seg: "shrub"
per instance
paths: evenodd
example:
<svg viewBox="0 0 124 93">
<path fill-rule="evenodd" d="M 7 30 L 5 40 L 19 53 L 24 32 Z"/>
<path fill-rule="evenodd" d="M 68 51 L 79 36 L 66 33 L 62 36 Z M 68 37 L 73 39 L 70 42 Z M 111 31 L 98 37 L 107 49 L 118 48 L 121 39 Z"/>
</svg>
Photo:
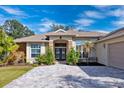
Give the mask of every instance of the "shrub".
<svg viewBox="0 0 124 93">
<path fill-rule="evenodd" d="M 34 67 L 37 67 L 39 65 L 37 64 L 30 64 Z"/>
<path fill-rule="evenodd" d="M 67 55 L 67 63 L 68 65 L 72 65 L 73 63 L 72 64 L 73 60 L 73 50 L 71 49 Z"/>
<path fill-rule="evenodd" d="M 40 55 L 35 58 L 35 59 L 38 64 L 38 65 L 45 64 L 47 63 L 46 56 L 47 55 Z"/>
<path fill-rule="evenodd" d="M 54 55 L 50 47 L 49 46 L 46 50 L 46 54 L 37 56 L 35 59 L 38 65 L 45 64 L 46 65 L 50 65 L 54 64 Z"/>
<path fill-rule="evenodd" d="M 11 53 L 1 62 L 4 64 L 12 64 L 10 65 L 14 64 L 25 63 L 25 56 L 24 52 L 18 51 L 16 51 Z"/>
<path fill-rule="evenodd" d="M 31 65 L 33 64 L 29 61 L 25 63 L 27 64 L 25 65 Z"/>
<path fill-rule="evenodd" d="M 79 52 L 75 52 L 75 54 L 73 64 L 77 64 L 80 56 L 80 53 Z"/>
<path fill-rule="evenodd" d="M 76 65 L 78 62 L 80 56 L 79 52 L 77 52 L 73 49 L 75 48 L 71 48 L 68 54 L 67 55 L 67 64 L 72 65 Z"/>
<path fill-rule="evenodd" d="M 49 46 L 46 50 L 46 61 L 47 65 L 55 64 L 54 63 L 55 60 L 54 55 L 50 47 Z"/>
</svg>

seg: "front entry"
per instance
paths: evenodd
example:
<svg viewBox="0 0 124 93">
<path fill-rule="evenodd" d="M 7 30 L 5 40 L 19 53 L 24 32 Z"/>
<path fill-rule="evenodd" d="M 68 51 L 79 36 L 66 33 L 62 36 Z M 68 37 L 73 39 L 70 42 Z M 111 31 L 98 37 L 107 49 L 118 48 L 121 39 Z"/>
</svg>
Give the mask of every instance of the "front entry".
<svg viewBox="0 0 124 93">
<path fill-rule="evenodd" d="M 58 47 L 56 48 L 55 49 L 55 56 L 56 60 L 57 60 L 61 61 L 66 60 L 66 48 L 64 47 Z"/>
</svg>

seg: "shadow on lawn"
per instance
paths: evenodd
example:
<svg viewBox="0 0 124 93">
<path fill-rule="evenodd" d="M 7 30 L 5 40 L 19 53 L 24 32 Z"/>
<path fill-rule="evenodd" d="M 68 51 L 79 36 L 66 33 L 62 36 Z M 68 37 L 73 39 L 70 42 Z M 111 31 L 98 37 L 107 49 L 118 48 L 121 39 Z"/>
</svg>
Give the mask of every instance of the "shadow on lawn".
<svg viewBox="0 0 124 93">
<path fill-rule="evenodd" d="M 68 76 L 61 77 L 63 81 L 61 82 L 66 82 L 67 85 L 71 87 L 78 88 L 103 88 L 118 87 L 119 88 L 124 87 L 124 83 L 120 82 L 106 82 L 108 81 L 104 82 L 106 81 L 101 81 L 97 79 L 91 79 L 80 77 L 70 75 L 66 75 Z"/>
<path fill-rule="evenodd" d="M 87 66 L 89 67 L 85 66 L 79 66 L 81 70 L 82 70 L 87 74 L 92 77 L 110 77 L 120 79 L 124 79 L 124 70 L 119 69 L 111 67 L 103 66 Z"/>
</svg>

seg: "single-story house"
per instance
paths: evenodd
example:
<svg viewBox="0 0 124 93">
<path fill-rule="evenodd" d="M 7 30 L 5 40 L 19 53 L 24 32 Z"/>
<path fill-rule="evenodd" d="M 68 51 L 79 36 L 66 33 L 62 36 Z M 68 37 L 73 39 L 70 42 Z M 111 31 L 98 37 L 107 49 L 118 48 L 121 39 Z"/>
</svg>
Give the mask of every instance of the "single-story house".
<svg viewBox="0 0 124 93">
<path fill-rule="evenodd" d="M 73 47 L 74 49 L 79 51 L 80 49 L 81 57 L 82 58 L 84 57 L 83 53 L 84 55 L 83 43 L 84 45 L 85 41 L 89 41 L 89 40 L 93 42 L 97 41 L 98 40 L 104 36 L 106 35 L 106 34 L 98 32 L 92 32 L 80 31 L 80 32 L 75 30 L 71 30 L 73 29 L 67 31 L 60 29 L 59 30 L 51 32 L 49 32 L 45 34 L 35 35 L 27 37 L 16 39 L 15 42 L 20 45 L 19 51 L 24 51 L 24 52 L 26 56 L 26 61 L 31 63 L 35 62 L 35 57 L 40 54 L 45 54 L 46 50 L 46 47 L 49 46 L 50 46 L 52 50 L 55 55 L 55 59 L 58 60 L 66 60 L 66 56 L 69 50 Z M 96 51 L 94 51 L 89 55 L 92 57 L 96 57 Z"/>
<path fill-rule="evenodd" d="M 96 48 L 97 50 L 96 55 L 98 59 L 98 62 L 108 66 L 111 66 L 119 68 L 124 69 L 124 28 L 121 28 L 121 29 L 114 31 L 108 34 L 103 38 L 102 39 L 97 41 L 96 44 Z"/>
<path fill-rule="evenodd" d="M 95 50 L 92 51 L 89 56 L 92 57 L 97 57 L 99 63 L 109 66 L 111 66 L 119 68 L 124 69 L 124 28 L 117 30 L 112 32 L 108 34 L 97 32 L 92 32 L 80 31 L 72 30 L 72 29 L 67 31 L 60 29 L 56 31 L 45 33 L 47 34 L 35 35 L 32 36 L 16 39 L 15 42 L 20 45 L 19 51 L 24 51 L 26 55 L 26 58 L 27 62 L 31 62 L 31 63 L 35 62 L 35 57 L 40 54 L 45 54 L 46 50 L 45 50 L 47 46 L 50 46 L 52 50 L 55 55 L 55 59 L 58 60 L 66 60 L 66 56 L 68 52 L 72 47 L 76 50 L 80 50 L 80 54 L 81 54 L 80 58 L 81 58 L 85 57 L 84 52 L 85 52 L 83 46 L 85 42 L 86 41 L 90 41 L 95 42 Z"/>
</svg>

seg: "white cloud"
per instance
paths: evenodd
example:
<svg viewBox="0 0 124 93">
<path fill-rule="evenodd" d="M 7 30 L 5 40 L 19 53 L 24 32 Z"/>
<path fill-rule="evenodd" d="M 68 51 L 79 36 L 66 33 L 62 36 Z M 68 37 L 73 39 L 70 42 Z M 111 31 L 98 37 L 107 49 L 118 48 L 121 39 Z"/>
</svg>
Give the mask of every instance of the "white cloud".
<svg viewBox="0 0 124 93">
<path fill-rule="evenodd" d="M 56 12 L 52 11 L 46 10 L 41 10 L 41 12 L 49 14 L 54 14 Z"/>
<path fill-rule="evenodd" d="M 89 26 L 95 22 L 94 20 L 88 19 L 77 19 L 79 20 L 75 20 L 75 23 L 78 25 L 85 26 Z"/>
<path fill-rule="evenodd" d="M 47 32 L 52 28 L 50 26 L 53 24 L 61 25 L 65 25 L 66 24 L 59 23 L 53 20 L 51 20 L 47 18 L 45 18 L 41 19 L 40 29 L 39 27 L 40 32 Z"/>
<path fill-rule="evenodd" d="M 110 7 L 112 5 L 94 5 L 94 7 L 101 9 L 102 8 Z"/>
<path fill-rule="evenodd" d="M 77 27 L 76 25 L 75 30 L 82 30 L 86 28 L 80 25 L 78 26 Z"/>
<path fill-rule="evenodd" d="M 39 31 L 42 33 L 44 33 L 50 30 L 49 28 L 41 27 L 43 28 L 39 28 Z"/>
<path fill-rule="evenodd" d="M 42 20 L 41 18 L 41 22 L 40 26 L 42 27 L 39 28 L 40 32 L 46 32 L 50 30 L 50 25 L 54 24 L 55 22 L 54 21 L 47 18 L 43 18 Z"/>
<path fill-rule="evenodd" d="M 20 15 L 26 15 L 23 10 L 22 12 L 21 10 L 16 8 L 16 9 L 10 7 L 4 6 L 0 6 L 0 8 L 4 10 L 5 11 L 10 14 L 17 15 L 17 16 Z"/>
<path fill-rule="evenodd" d="M 56 23 L 56 22 L 47 18 L 43 18 L 42 20 L 41 18 L 41 23 L 42 21 L 41 26 L 48 27 L 53 24 Z"/>
<path fill-rule="evenodd" d="M 108 16 L 109 15 L 117 17 L 124 17 L 124 9 L 118 8 L 120 9 L 110 10 L 112 11 L 108 12 Z"/>
<path fill-rule="evenodd" d="M 103 14 L 99 13 L 101 12 L 93 11 L 85 11 L 84 14 L 81 15 L 86 15 L 87 17 L 94 18 L 99 18 L 97 19 L 101 18 L 104 18 Z"/>
<path fill-rule="evenodd" d="M 94 30 L 97 32 L 106 33 L 110 33 L 110 31 L 104 30 Z"/>
<path fill-rule="evenodd" d="M 94 5 L 95 8 L 101 10 L 101 11 L 105 11 L 110 9 L 114 6 L 110 5 Z"/>
<path fill-rule="evenodd" d="M 0 15 L 0 25 L 3 25 L 4 23 L 8 18 L 1 14 Z"/>
<path fill-rule="evenodd" d="M 124 20 L 119 20 L 117 21 L 112 21 L 112 24 L 115 26 L 120 27 L 124 27 Z"/>
</svg>

